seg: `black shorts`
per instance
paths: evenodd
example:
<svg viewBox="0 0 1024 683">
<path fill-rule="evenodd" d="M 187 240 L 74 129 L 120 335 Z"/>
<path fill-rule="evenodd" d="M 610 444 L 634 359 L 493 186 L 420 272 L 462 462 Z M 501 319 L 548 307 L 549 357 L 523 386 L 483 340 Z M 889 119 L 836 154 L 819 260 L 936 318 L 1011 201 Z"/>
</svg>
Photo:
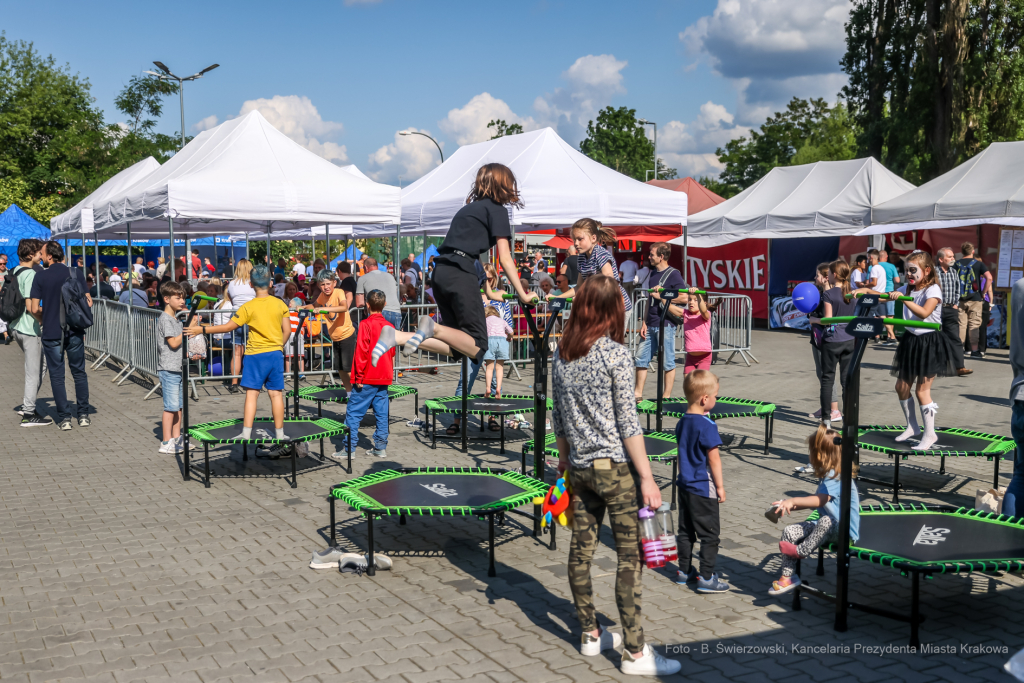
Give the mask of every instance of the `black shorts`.
<svg viewBox="0 0 1024 683">
<path fill-rule="evenodd" d="M 488 347 L 488 338 L 484 307 L 480 293 L 480 286 L 476 273 L 471 273 L 447 260 L 437 260 L 433 277 L 433 293 L 443 325 L 463 331 L 472 337 L 479 351 L 474 360 L 479 364 Z M 464 355 L 452 349 L 452 358 L 461 359 Z"/>
<path fill-rule="evenodd" d="M 337 371 L 351 372 L 356 346 L 356 335 L 354 334 L 343 340 L 331 342 L 334 356 L 333 361 L 334 369 Z"/>
</svg>

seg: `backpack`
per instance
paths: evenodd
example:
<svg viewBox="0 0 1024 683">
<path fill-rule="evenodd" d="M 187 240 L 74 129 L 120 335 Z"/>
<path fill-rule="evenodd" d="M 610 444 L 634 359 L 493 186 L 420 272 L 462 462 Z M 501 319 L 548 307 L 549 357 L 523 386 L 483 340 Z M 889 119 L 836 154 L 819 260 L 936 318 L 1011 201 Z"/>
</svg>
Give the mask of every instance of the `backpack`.
<svg viewBox="0 0 1024 683">
<path fill-rule="evenodd" d="M 78 268 L 72 268 L 61 289 L 61 328 L 76 332 L 82 332 L 93 325 L 93 318 L 91 309 L 86 298 L 86 291 L 81 281 L 77 276 Z"/>
<path fill-rule="evenodd" d="M 0 319 L 7 323 L 12 323 L 18 318 L 25 313 L 26 307 L 25 300 L 20 291 L 17 281 L 18 275 L 23 271 L 29 269 L 26 267 L 18 267 L 13 272 L 9 271 L 4 277 L 3 283 L 0 287 Z"/>
<path fill-rule="evenodd" d="M 977 262 L 972 260 L 968 265 L 958 261 L 958 275 L 961 285 L 961 297 L 967 296 L 971 293 L 977 293 L 980 289 L 974 265 Z"/>
<path fill-rule="evenodd" d="M 666 314 L 666 321 L 678 327 L 683 325 L 684 321 L 681 317 L 677 316 L 670 311 Z M 678 272 L 675 268 L 670 267 L 663 270 L 656 287 L 662 287 L 664 282 L 672 272 Z M 659 304 L 662 305 L 666 305 L 664 301 Z"/>
</svg>

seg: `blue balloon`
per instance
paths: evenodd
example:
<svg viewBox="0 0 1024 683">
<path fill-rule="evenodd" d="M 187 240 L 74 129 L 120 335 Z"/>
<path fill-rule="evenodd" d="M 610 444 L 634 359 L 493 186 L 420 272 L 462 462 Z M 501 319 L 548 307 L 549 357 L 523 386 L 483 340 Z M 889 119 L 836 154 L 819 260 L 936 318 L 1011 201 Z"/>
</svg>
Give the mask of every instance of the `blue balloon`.
<svg viewBox="0 0 1024 683">
<path fill-rule="evenodd" d="M 797 285 L 794 289 L 792 295 L 792 300 L 795 307 L 800 311 L 804 313 L 809 314 L 816 310 L 820 301 L 820 293 L 817 287 L 811 282 L 804 282 Z"/>
</svg>

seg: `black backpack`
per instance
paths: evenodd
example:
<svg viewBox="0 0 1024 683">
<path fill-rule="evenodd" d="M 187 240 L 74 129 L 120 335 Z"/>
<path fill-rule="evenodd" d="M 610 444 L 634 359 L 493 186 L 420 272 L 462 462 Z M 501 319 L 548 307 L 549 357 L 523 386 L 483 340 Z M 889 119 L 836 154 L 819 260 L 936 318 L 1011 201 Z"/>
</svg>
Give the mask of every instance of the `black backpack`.
<svg viewBox="0 0 1024 683">
<path fill-rule="evenodd" d="M 86 291 L 81 281 L 77 276 L 78 268 L 72 268 L 67 279 L 62 286 L 61 293 L 62 297 L 61 304 L 61 324 L 63 329 L 67 329 L 73 332 L 83 332 L 94 324 L 93 318 L 90 306 L 86 298 Z"/>
<path fill-rule="evenodd" d="M 8 270 L 3 279 L 3 283 L 0 287 L 0 319 L 7 323 L 12 323 L 25 313 L 26 307 L 25 300 L 20 291 L 17 281 L 18 274 L 29 268 L 25 267 L 19 267 L 12 272 Z"/>
</svg>

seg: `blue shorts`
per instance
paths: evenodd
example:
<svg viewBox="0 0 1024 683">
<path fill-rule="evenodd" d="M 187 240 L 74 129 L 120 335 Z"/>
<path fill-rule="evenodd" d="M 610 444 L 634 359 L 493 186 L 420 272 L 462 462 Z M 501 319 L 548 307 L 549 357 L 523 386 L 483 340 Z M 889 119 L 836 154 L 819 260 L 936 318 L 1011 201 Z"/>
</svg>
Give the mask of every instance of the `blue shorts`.
<svg viewBox="0 0 1024 683">
<path fill-rule="evenodd" d="M 490 336 L 488 339 L 488 349 L 483 357 L 483 361 L 508 360 L 510 356 L 510 347 L 509 342 L 505 336 Z"/>
<path fill-rule="evenodd" d="M 182 372 L 159 370 L 158 374 L 161 386 L 161 390 L 163 398 L 163 408 L 165 412 L 176 412 L 183 409 Z"/>
<path fill-rule="evenodd" d="M 895 301 L 885 301 L 886 307 L 886 317 L 893 317 L 895 312 Z"/>
<path fill-rule="evenodd" d="M 652 355 L 652 349 L 658 350 L 658 340 L 659 328 L 648 327 L 647 338 L 640 343 L 635 361 L 636 368 L 649 369 L 652 365 L 652 357 L 657 355 L 656 351 Z M 661 347 L 664 354 L 664 368 L 666 372 L 675 369 L 676 365 L 675 354 L 675 326 L 665 325 L 665 339 Z M 656 363 L 652 369 L 657 370 Z"/>
<path fill-rule="evenodd" d="M 243 326 L 236 329 L 231 332 L 232 344 L 238 346 L 245 346 L 247 342 L 247 326 Z"/>
<path fill-rule="evenodd" d="M 256 354 L 245 354 L 243 362 L 243 370 L 240 384 L 245 389 L 259 390 L 265 387 L 269 391 L 284 391 L 283 351 L 273 351 Z"/>
</svg>

